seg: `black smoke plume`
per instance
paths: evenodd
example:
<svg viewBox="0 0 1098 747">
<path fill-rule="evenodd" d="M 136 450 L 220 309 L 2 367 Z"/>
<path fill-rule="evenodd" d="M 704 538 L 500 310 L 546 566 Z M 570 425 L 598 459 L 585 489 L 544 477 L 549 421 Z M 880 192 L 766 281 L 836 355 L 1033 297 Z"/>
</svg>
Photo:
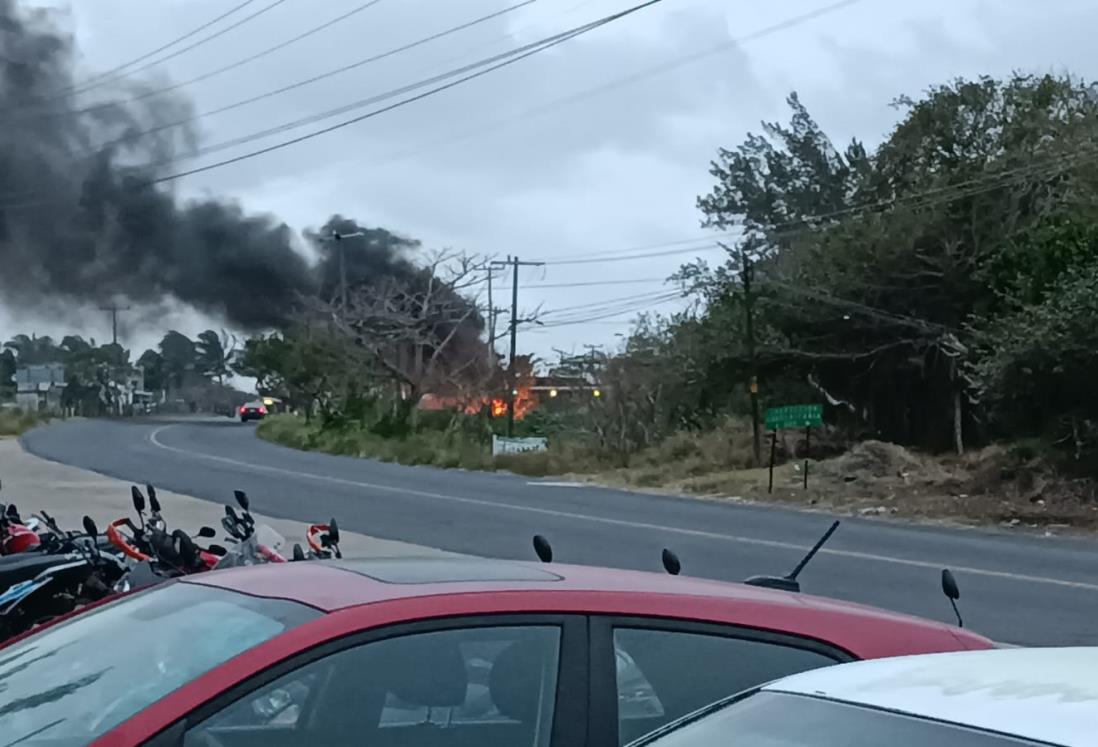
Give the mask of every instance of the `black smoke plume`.
<svg viewBox="0 0 1098 747">
<path fill-rule="evenodd" d="M 7 306 L 43 312 L 120 301 L 155 307 L 171 298 L 220 317 L 237 328 L 251 330 L 280 325 L 302 294 L 313 292 L 318 281 L 311 265 L 291 247 L 292 230 L 269 215 L 247 215 L 234 203 L 209 200 L 180 203 L 167 186 L 152 186 L 149 180 L 178 169 L 195 147 L 196 134 L 184 126 L 139 134 L 188 117 L 190 102 L 177 96 L 156 96 L 131 104 L 141 89 L 137 84 L 115 85 L 82 96 L 74 72 L 74 44 L 55 11 L 22 8 L 13 0 L 0 0 L 0 298 Z"/>
</svg>

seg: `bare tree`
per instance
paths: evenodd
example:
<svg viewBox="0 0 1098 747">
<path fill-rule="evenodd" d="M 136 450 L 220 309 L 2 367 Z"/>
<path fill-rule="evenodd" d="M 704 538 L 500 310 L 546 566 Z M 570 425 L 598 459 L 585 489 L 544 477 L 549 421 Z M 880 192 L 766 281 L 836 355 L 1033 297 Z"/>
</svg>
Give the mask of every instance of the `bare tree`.
<svg viewBox="0 0 1098 747">
<path fill-rule="evenodd" d="M 399 399 L 411 407 L 428 391 L 467 396 L 471 386 L 486 379 L 487 356 L 480 335 L 484 324 L 474 301 L 464 294 L 481 281 L 478 272 L 482 264 L 464 253 L 443 251 L 433 254 L 428 262 L 409 275 L 400 277 L 389 276 L 352 288 L 345 308 L 337 301 L 324 306 L 335 328 L 358 347 L 366 351 L 380 374 L 396 384 Z"/>
</svg>

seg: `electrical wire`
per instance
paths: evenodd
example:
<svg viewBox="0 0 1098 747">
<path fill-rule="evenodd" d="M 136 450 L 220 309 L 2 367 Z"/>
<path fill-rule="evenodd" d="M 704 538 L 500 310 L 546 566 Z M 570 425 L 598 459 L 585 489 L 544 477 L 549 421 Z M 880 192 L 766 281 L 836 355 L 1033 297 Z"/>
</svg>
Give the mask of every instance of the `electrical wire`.
<svg viewBox="0 0 1098 747">
<path fill-rule="evenodd" d="M 524 120 L 550 113 L 559 108 L 580 102 L 597 95 L 650 78 L 694 63 L 749 42 L 760 39 L 802 24 L 864 0 L 842 0 L 814 10 L 796 15 L 774 24 L 716 45 L 701 52 L 675 58 L 671 60 L 546 103 L 497 120 L 484 123 L 457 136 L 434 142 L 425 147 L 415 148 L 373 161 L 376 163 L 389 163 L 421 154 L 425 149 L 433 147 L 447 147 Z"/>
<path fill-rule="evenodd" d="M 230 32 L 285 3 L 288 0 L 274 0 L 272 2 L 249 15 L 193 43 L 175 51 L 165 56 L 148 62 L 132 70 L 73 90 L 71 94 L 81 94 L 107 84 L 135 76 L 140 73 L 174 59 Z"/>
<path fill-rule="evenodd" d="M 310 37 L 378 4 L 381 0 L 369 0 L 321 24 L 311 28 L 279 43 L 197 76 L 130 97 L 123 103 L 135 103 L 166 94 L 187 86 L 206 81 L 282 50 L 298 42 Z M 69 116 L 89 114 L 116 105 L 116 101 L 90 106 L 70 112 L 52 113 L 42 116 Z"/>
<path fill-rule="evenodd" d="M 547 260 L 544 264 L 553 266 L 560 265 L 576 265 L 624 261 L 659 257 L 720 250 L 725 249 L 720 244 L 711 242 L 706 245 L 681 249 L 675 249 L 657 252 L 595 258 L 566 260 Z"/>
<path fill-rule="evenodd" d="M 301 81 L 180 120 L 136 132 L 128 133 L 117 139 L 75 155 L 90 161 L 97 158 L 102 148 L 121 146 L 129 147 L 144 137 L 195 122 L 205 117 L 229 111 L 289 91 L 366 64 L 384 59 L 491 20 L 531 4 L 537 0 L 524 0 L 518 3 L 356 62 Z M 480 61 L 354 102 L 232 139 L 201 147 L 183 158 L 169 158 L 140 165 L 147 169 L 169 166 L 183 160 L 192 160 L 311 124 L 408 93 L 488 64 L 514 56 L 545 42 L 544 39 Z"/>
<path fill-rule="evenodd" d="M 168 42 L 153 50 L 119 65 L 107 71 L 98 74 L 89 79 L 55 93 L 42 102 L 53 101 L 72 93 L 91 90 L 101 84 L 95 82 L 113 76 L 131 66 L 144 61 L 194 36 L 256 1 L 254 0 L 244 0 L 244 1 L 186 33 Z"/>
</svg>

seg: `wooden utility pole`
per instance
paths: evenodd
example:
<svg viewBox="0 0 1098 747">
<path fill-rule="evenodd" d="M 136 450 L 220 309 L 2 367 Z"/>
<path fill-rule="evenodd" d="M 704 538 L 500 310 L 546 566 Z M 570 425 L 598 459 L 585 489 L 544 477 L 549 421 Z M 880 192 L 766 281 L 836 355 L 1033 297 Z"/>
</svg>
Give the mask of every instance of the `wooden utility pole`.
<svg viewBox="0 0 1098 747">
<path fill-rule="evenodd" d="M 495 345 L 496 312 L 493 301 L 493 267 L 490 263 L 487 268 L 487 296 L 489 333 L 488 337 L 490 350 L 490 362 L 494 359 Z"/>
<path fill-rule="evenodd" d="M 336 250 L 338 253 L 338 268 L 339 276 L 338 280 L 340 303 L 340 315 L 345 315 L 348 302 L 348 294 L 346 268 L 346 259 L 344 239 L 365 236 L 364 232 L 360 231 L 342 234 L 334 229 L 329 237 L 323 237 L 318 240 L 323 241 L 332 241 L 336 243 Z"/>
<path fill-rule="evenodd" d="M 118 313 L 121 311 L 127 311 L 132 308 L 128 306 L 124 307 L 120 307 L 115 304 L 110 305 L 101 307 L 99 308 L 103 311 L 108 311 L 111 315 L 112 339 L 112 344 L 118 345 Z"/>
<path fill-rule="evenodd" d="M 745 326 L 749 363 L 749 390 L 752 416 L 753 438 L 753 453 L 754 463 L 757 467 L 761 462 L 761 434 L 756 353 L 756 345 L 754 329 L 752 283 L 754 278 L 753 273 L 753 266 L 749 257 L 744 253 L 743 258 L 742 280 L 744 292 Z"/>
<path fill-rule="evenodd" d="M 508 385 L 508 437 L 513 437 L 514 433 L 515 407 L 515 399 L 517 392 L 517 379 L 515 369 L 515 363 L 517 348 L 518 306 L 519 266 L 542 266 L 543 262 L 520 261 L 517 256 L 510 257 L 505 261 L 495 261 L 491 263 L 492 266 L 503 267 L 510 265 L 512 269 L 512 297 L 510 327 L 510 343 Z"/>
</svg>

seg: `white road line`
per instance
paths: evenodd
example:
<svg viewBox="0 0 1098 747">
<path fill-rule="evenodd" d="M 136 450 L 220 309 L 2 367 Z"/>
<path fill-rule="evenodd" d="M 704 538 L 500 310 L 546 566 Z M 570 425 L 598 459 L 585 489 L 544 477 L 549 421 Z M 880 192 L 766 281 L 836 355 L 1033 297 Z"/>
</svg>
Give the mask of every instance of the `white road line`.
<svg viewBox="0 0 1098 747">
<path fill-rule="evenodd" d="M 545 481 L 538 480 L 534 481 L 527 481 L 526 484 L 531 486 L 552 487 L 592 487 L 597 488 L 597 485 L 586 485 L 588 484 L 572 481 Z"/>
<path fill-rule="evenodd" d="M 316 481 L 462 504 L 509 510 L 657 532 L 725 541 L 733 543 L 799 551 L 803 552 L 809 549 L 808 545 L 654 524 L 529 506 L 501 503 L 414 489 L 346 479 L 257 464 L 220 456 L 190 451 L 162 443 L 158 438 L 160 433 L 175 425 L 164 425 L 150 432 L 148 439 L 155 447 L 189 457 L 227 464 L 255 471 L 310 479 Z M 971 575 L 1071 588 L 1098 592 L 1098 584 L 964 566 L 950 566 L 953 571 Z M 825 548 L 818 552 L 831 556 L 937 570 L 941 570 L 945 564 L 855 551 Z"/>
</svg>

